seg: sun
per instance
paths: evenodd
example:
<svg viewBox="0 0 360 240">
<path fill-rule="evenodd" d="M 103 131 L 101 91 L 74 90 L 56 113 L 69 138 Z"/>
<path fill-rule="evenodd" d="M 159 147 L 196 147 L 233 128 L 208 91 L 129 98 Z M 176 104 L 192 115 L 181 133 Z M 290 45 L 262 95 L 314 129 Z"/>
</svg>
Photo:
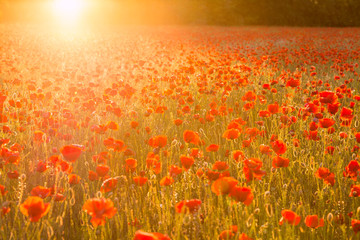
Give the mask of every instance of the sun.
<svg viewBox="0 0 360 240">
<path fill-rule="evenodd" d="M 80 16 L 84 10 L 85 6 L 85 1 L 83 0 L 54 0 L 53 3 L 53 10 L 55 15 L 58 19 L 59 20 L 64 23 L 74 23 Z"/>
</svg>

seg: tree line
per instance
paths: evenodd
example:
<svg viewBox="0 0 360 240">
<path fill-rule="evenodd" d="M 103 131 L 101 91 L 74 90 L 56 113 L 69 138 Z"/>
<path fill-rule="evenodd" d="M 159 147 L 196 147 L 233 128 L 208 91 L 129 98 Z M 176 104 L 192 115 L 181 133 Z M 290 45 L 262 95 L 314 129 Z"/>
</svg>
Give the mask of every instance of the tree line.
<svg viewBox="0 0 360 240">
<path fill-rule="evenodd" d="M 100 4 L 90 12 L 89 11 L 87 20 L 92 22 L 147 24 L 180 24 L 213 25 L 270 25 L 293 26 L 333 26 L 337 27 L 352 26 L 360 26 L 360 0 L 89 0 Z M 0 0 L 0 9 L 2 21 L 20 21 L 41 20 L 45 21 L 50 14 L 46 12 L 46 8 L 38 6 L 45 3 L 49 4 L 49 0 L 11 0 L 13 1 Z M 29 7 L 31 5 L 36 7 Z"/>
</svg>

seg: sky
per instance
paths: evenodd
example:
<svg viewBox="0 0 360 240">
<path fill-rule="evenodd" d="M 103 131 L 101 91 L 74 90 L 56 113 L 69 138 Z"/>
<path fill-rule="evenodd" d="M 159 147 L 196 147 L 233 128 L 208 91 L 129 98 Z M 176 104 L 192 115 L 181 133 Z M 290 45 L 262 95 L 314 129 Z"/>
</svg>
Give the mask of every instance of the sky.
<svg viewBox="0 0 360 240">
<path fill-rule="evenodd" d="M 77 25 L 104 24 L 137 24 L 144 25 L 151 24 L 170 25 L 174 24 L 217 25 L 259 25 L 324 26 L 360 26 L 360 0 L 248 0 L 0 0 L 0 22 L 29 22 Z"/>
</svg>

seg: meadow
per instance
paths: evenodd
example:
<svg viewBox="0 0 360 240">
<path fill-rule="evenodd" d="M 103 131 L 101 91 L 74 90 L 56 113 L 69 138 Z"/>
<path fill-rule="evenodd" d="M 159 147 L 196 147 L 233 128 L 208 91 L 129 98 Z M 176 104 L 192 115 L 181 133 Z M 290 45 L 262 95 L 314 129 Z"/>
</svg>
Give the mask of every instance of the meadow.
<svg viewBox="0 0 360 240">
<path fill-rule="evenodd" d="M 215 27 L 148 27 L 134 26 L 64 32 L 40 26 L 1 24 L 0 32 L 0 239 L 132 239 L 136 240 L 277 239 L 358 239 L 360 228 L 360 185 L 357 181 L 360 173 L 358 154 L 360 146 L 359 111 L 360 105 L 360 28 Z"/>
</svg>

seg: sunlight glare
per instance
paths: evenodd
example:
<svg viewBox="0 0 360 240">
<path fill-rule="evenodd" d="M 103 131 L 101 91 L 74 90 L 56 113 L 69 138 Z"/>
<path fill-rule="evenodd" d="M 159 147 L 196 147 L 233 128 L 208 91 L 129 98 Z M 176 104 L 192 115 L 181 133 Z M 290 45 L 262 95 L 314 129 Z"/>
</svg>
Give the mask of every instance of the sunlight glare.
<svg viewBox="0 0 360 240">
<path fill-rule="evenodd" d="M 53 9 L 54 13 L 60 22 L 64 23 L 75 23 L 78 19 L 83 11 L 85 7 L 85 3 L 84 0 L 54 0 L 53 5 Z"/>
</svg>

